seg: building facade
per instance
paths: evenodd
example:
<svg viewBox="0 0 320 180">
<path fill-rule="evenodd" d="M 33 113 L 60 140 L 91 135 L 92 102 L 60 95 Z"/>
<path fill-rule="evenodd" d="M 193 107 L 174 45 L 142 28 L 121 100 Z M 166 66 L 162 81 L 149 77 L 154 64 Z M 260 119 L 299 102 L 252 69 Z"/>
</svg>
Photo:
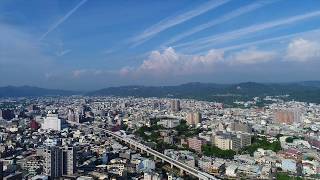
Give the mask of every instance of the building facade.
<svg viewBox="0 0 320 180">
<path fill-rule="evenodd" d="M 201 123 L 201 117 L 202 119 L 201 114 L 202 113 L 196 112 L 191 112 L 190 114 L 189 112 L 186 118 L 188 126 L 189 125 L 198 125 L 196 124 Z"/>
<path fill-rule="evenodd" d="M 42 129 L 49 129 L 59 131 L 61 130 L 61 119 L 58 118 L 58 114 L 53 114 L 49 112 L 50 113 L 48 113 L 46 118 L 44 118 L 44 121 L 42 125 Z"/>
<path fill-rule="evenodd" d="M 54 147 L 49 147 L 44 150 L 44 160 L 45 158 L 44 166 L 44 170 L 45 174 L 49 176 L 53 179 L 58 178 L 64 175 L 71 175 L 75 173 L 76 171 L 76 164 L 75 151 L 73 147 L 62 147 L 52 146 Z"/>
<path fill-rule="evenodd" d="M 181 109 L 180 105 L 180 101 L 176 99 L 173 99 L 173 101 L 172 99 L 170 103 L 171 111 L 176 112 L 180 111 Z"/>
</svg>

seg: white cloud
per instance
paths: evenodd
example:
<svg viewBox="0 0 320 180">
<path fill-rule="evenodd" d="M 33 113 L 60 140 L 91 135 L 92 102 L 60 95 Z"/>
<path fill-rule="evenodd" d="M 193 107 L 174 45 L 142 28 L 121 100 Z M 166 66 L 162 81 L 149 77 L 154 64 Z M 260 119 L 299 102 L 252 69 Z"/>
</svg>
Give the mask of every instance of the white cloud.
<svg viewBox="0 0 320 180">
<path fill-rule="evenodd" d="M 190 73 L 208 73 L 213 71 L 215 67 L 216 64 L 219 63 L 223 62 L 225 57 L 224 56 L 224 52 L 225 51 L 221 50 L 212 49 L 205 55 L 200 56 L 196 55 L 193 56 L 190 61 L 187 61 L 184 68 L 184 71 Z"/>
<path fill-rule="evenodd" d="M 207 12 L 208 11 L 217 8 L 217 7 L 226 3 L 231 0 L 216 0 L 214 1 L 212 0 L 192 10 L 176 16 L 167 18 L 148 28 L 136 37 L 132 39 L 132 43 L 133 42 L 135 46 L 140 44 L 159 33 L 167 29 L 177 25 L 195 17 Z"/>
<path fill-rule="evenodd" d="M 315 60 L 316 58 L 320 58 L 320 44 L 317 42 L 311 41 L 301 38 L 300 39 L 296 39 L 291 41 L 288 46 L 285 59 L 289 61 L 298 61 L 303 62 L 311 60 Z"/>
<path fill-rule="evenodd" d="M 179 69 L 183 63 L 182 61 L 185 61 L 179 56 L 181 55 L 177 54 L 173 48 L 168 48 L 163 51 L 164 52 L 156 51 L 152 51 L 147 60 L 143 61 L 142 65 L 137 69 L 138 72 L 143 73 L 150 73 L 150 72 L 154 74 L 166 74 L 171 72 L 174 73 L 174 71 Z"/>
<path fill-rule="evenodd" d="M 229 59 L 231 64 L 254 64 L 266 62 L 270 61 L 274 59 L 276 55 L 276 53 L 271 51 L 266 51 L 258 50 L 255 48 L 250 48 L 234 53 L 236 54 L 231 55 L 230 59 Z"/>
<path fill-rule="evenodd" d="M 301 39 L 296 39 L 289 43 L 286 53 L 282 53 L 285 47 L 283 45 L 277 49 L 268 50 L 262 49 L 257 49 L 254 45 L 276 41 L 278 42 L 287 38 L 286 42 L 289 42 L 289 38 L 300 36 L 313 36 L 318 34 L 320 30 L 314 30 L 308 32 L 289 35 L 254 42 L 241 45 L 232 46 L 220 49 L 213 49 L 202 55 L 193 55 L 180 53 L 176 52 L 174 48 L 170 47 L 161 51 L 152 51 L 148 57 L 137 67 L 124 67 L 118 72 L 122 76 L 130 77 L 130 76 L 138 78 L 147 77 L 166 78 L 174 76 L 180 76 L 197 75 L 213 73 L 219 68 L 232 68 L 233 65 L 241 65 L 248 66 L 257 64 L 262 65 L 271 62 L 276 62 L 276 60 L 286 60 L 305 61 L 320 58 L 320 43 L 310 41 L 300 38 Z M 240 48 L 242 50 L 233 51 Z M 247 48 L 248 46 L 252 47 Z"/>
<path fill-rule="evenodd" d="M 121 68 L 119 73 L 121 77 L 122 76 L 126 76 L 130 74 L 130 72 L 134 69 L 132 68 L 127 66 L 122 68 Z"/>
<path fill-rule="evenodd" d="M 212 72 L 216 63 L 223 61 L 224 57 L 224 52 L 219 50 L 213 50 L 209 51 L 206 55 L 190 55 L 180 54 L 176 52 L 173 48 L 170 47 L 162 51 L 153 51 L 149 56 L 139 67 L 135 69 L 126 67 L 121 70 L 121 74 L 130 75 L 150 75 L 158 77 L 164 77 L 174 75 L 182 75 L 199 74 Z"/>
</svg>

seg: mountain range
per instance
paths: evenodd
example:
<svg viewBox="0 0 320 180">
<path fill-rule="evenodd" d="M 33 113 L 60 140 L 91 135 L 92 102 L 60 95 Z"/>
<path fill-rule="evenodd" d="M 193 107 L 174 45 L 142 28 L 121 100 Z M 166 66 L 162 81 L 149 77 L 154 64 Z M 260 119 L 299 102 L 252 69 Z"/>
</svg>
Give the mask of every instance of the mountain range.
<svg viewBox="0 0 320 180">
<path fill-rule="evenodd" d="M 0 87 L 0 97 L 20 97 L 43 96 L 64 96 L 75 95 L 98 96 L 114 96 L 125 97 L 129 96 L 142 97 L 161 97 L 184 98 L 222 102 L 228 103 L 229 102 L 233 102 L 237 100 L 249 100 L 255 97 L 263 97 L 267 95 L 273 96 L 278 95 L 289 95 L 289 99 L 293 99 L 301 101 L 320 103 L 320 81 L 302 81 L 304 82 L 282 83 L 263 83 L 249 82 L 230 84 L 200 83 L 196 82 L 183 84 L 174 86 L 127 86 L 111 87 L 89 92 L 84 92 L 61 90 L 48 89 L 28 86 L 19 86 L 21 87 L 12 86 Z"/>
<path fill-rule="evenodd" d="M 6 86 L 4 87 L 0 87 L 0 97 L 28 97 L 47 96 L 67 96 L 75 94 L 80 94 L 78 93 L 80 92 L 63 90 L 51 89 L 42 88 L 30 86 Z"/>
</svg>

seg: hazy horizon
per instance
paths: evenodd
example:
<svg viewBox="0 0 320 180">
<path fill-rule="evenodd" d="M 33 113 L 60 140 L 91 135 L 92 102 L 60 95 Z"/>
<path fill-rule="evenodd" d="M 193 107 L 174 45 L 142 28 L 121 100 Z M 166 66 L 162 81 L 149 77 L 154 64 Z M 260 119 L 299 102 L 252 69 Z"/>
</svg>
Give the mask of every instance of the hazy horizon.
<svg viewBox="0 0 320 180">
<path fill-rule="evenodd" d="M 22 85 L 10 85 L 0 86 L 0 88 L 7 87 L 31 87 L 48 89 L 57 90 L 77 91 L 80 91 L 87 92 L 99 90 L 112 87 L 118 87 L 135 86 L 154 87 L 173 86 L 178 86 L 182 85 L 195 83 L 206 84 L 228 85 L 233 85 L 245 83 L 249 83 L 266 84 L 284 84 L 308 82 L 319 82 L 320 84 L 320 80 L 307 80 L 303 81 L 291 81 L 283 82 L 285 81 L 273 82 L 264 82 L 250 81 L 230 82 L 221 82 L 223 83 L 215 82 L 190 82 L 185 82 L 174 84 L 130 84 L 116 85 L 112 86 L 112 85 L 107 86 L 109 85 L 98 87 L 94 87 L 91 89 L 66 89 L 54 87 L 45 87 L 33 85 L 26 85 L 28 84 Z"/>
</svg>

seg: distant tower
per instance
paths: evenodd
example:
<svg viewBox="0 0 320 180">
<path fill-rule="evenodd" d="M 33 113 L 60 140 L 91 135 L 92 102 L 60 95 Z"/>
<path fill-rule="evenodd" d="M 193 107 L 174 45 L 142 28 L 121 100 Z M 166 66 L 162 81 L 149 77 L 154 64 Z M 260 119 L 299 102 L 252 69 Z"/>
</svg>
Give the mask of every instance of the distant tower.
<svg viewBox="0 0 320 180">
<path fill-rule="evenodd" d="M 247 123 L 240 122 L 239 120 L 234 120 L 229 126 L 231 131 L 240 132 L 251 133 L 252 131 L 252 126 Z"/>
<path fill-rule="evenodd" d="M 180 103 L 180 101 L 175 99 L 174 99 L 172 100 L 171 101 L 171 109 L 173 112 L 177 112 L 181 110 Z"/>
<path fill-rule="evenodd" d="M 68 121 L 74 122 L 76 118 L 75 119 L 75 114 L 73 109 L 69 109 L 68 112 L 68 116 L 67 114 Z"/>
<path fill-rule="evenodd" d="M 202 116 L 201 118 L 201 113 L 199 112 L 192 112 L 188 113 L 186 120 L 187 120 L 187 124 L 192 125 L 196 125 L 201 122 Z"/>
<path fill-rule="evenodd" d="M 301 110 L 297 109 L 298 108 L 293 109 L 289 109 L 289 108 L 287 109 L 282 109 L 275 112 L 275 118 L 276 122 L 280 123 L 281 124 L 290 124 L 297 123 L 301 122 Z"/>
</svg>

